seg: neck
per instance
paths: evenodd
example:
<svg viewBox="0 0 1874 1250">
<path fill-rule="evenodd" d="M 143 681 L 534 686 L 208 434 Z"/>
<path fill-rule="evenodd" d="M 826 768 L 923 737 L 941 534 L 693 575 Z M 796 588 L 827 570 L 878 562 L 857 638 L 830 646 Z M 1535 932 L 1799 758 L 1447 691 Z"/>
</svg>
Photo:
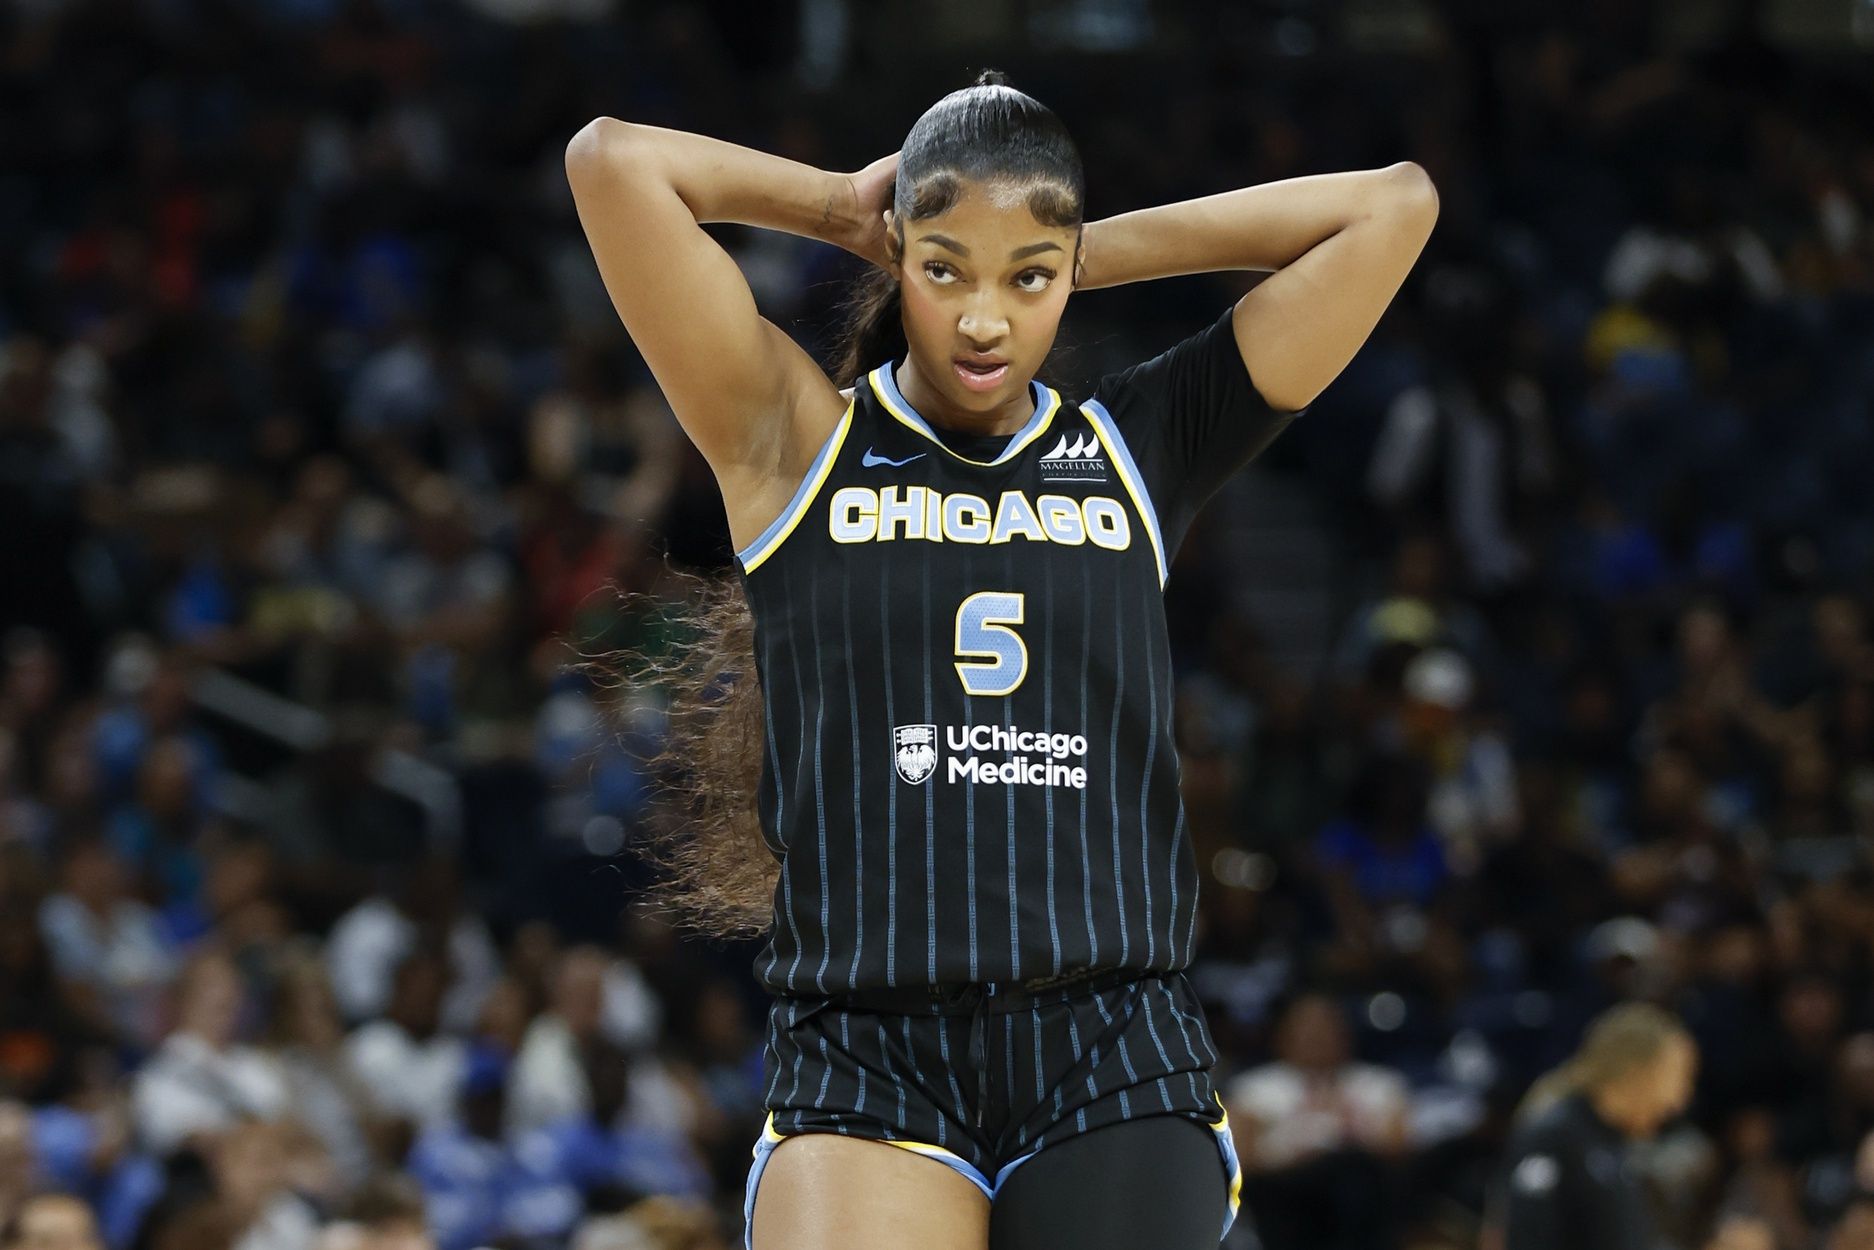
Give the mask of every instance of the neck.
<svg viewBox="0 0 1874 1250">
<path fill-rule="evenodd" d="M 961 433 L 985 435 L 1014 435 L 1034 416 L 1035 406 L 1031 387 L 1024 385 L 1010 398 L 987 411 L 977 411 L 961 408 L 948 399 L 922 375 L 913 356 L 908 356 L 897 366 L 894 375 L 900 392 L 908 403 L 934 427 Z"/>
</svg>

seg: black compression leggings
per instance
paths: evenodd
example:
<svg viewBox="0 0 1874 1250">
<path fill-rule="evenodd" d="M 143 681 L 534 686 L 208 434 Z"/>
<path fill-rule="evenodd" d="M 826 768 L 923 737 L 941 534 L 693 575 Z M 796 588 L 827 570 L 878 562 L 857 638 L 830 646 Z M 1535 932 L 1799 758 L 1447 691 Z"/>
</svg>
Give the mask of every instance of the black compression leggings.
<svg viewBox="0 0 1874 1250">
<path fill-rule="evenodd" d="M 1188 1119 L 1166 1115 L 1108 1125 L 1048 1147 L 1013 1171 L 998 1191 L 991 1209 L 989 1250 L 1217 1250 L 1228 1203 L 1227 1184 L 1213 1130 Z"/>
</svg>

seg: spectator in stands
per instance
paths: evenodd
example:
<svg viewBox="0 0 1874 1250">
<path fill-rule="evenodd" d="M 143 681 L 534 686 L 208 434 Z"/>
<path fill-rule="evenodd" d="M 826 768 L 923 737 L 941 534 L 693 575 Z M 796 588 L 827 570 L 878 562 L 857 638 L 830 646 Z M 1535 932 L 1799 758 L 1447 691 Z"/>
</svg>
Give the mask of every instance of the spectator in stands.
<svg viewBox="0 0 1874 1250">
<path fill-rule="evenodd" d="M 345 1042 L 349 1070 L 368 1092 L 375 1116 L 403 1123 L 410 1132 L 445 1123 L 455 1115 L 468 1052 L 461 1037 L 441 1031 L 441 1006 L 448 987 L 448 966 L 443 956 L 421 947 L 404 958 L 396 969 L 386 1014 L 359 1026 Z"/>
<path fill-rule="evenodd" d="M 207 797 L 203 776 L 208 767 L 198 747 L 182 735 L 167 735 L 150 741 L 136 770 L 133 796 L 116 807 L 109 820 L 108 835 L 111 846 L 130 866 L 137 884 L 178 905 L 199 910 L 204 876 L 204 833 L 209 827 L 205 809 Z"/>
<path fill-rule="evenodd" d="M 1391 1168 L 1410 1152 L 1408 1087 L 1398 1072 L 1353 1060 L 1348 1025 L 1339 1006 L 1326 995 L 1304 994 L 1283 1011 L 1275 1034 L 1275 1060 L 1233 1078 L 1224 1092 L 1245 1173 L 1245 1201 L 1269 1250 L 1303 1250 L 1310 1247 L 1382 1248 L 1396 1243 L 1390 1210 L 1395 1189 Z"/>
<path fill-rule="evenodd" d="M 1350 787 L 1345 816 L 1329 822 L 1315 838 L 1314 856 L 1333 923 L 1324 958 L 1336 973 L 1364 985 L 1430 955 L 1427 940 L 1453 877 L 1445 850 L 1425 816 L 1428 776 L 1424 764 L 1411 756 L 1389 751 L 1371 755 Z"/>
<path fill-rule="evenodd" d="M 62 869 L 63 890 L 44 901 L 38 918 L 51 958 L 66 991 L 85 1006 L 89 1015 L 108 1024 L 117 1037 L 133 1045 L 150 1047 L 161 1038 L 161 1003 L 180 960 L 155 911 L 130 894 L 123 863 L 104 841 L 90 837 L 69 844 Z"/>
<path fill-rule="evenodd" d="M 136 1149 L 129 1109 L 114 1066 L 104 1065 L 99 1054 L 88 1055 L 86 1081 L 67 1096 L 67 1101 L 38 1107 L 32 1116 L 35 1175 L 40 1188 L 61 1192 L 81 1200 L 93 1213 L 111 1250 L 124 1250 L 133 1242 L 148 1210 L 162 1197 L 167 1179 L 157 1161 Z"/>
<path fill-rule="evenodd" d="M 589 1221 L 581 1227 L 573 1243 L 573 1250 L 729 1250 L 727 1239 L 723 1237 L 718 1222 L 708 1210 L 696 1202 L 663 1197 L 644 1199 L 621 1214 Z"/>
<path fill-rule="evenodd" d="M 320 1223 L 316 1207 L 299 1190 L 318 1190 L 323 1161 L 317 1143 L 293 1124 L 249 1122 L 231 1128 L 214 1142 L 208 1152 L 215 1197 L 223 1216 L 235 1226 L 237 1250 L 309 1250 Z"/>
<path fill-rule="evenodd" d="M 315 1250 L 437 1250 L 436 1241 L 430 1234 L 424 1196 L 420 1188 L 407 1176 L 394 1174 L 375 1177 L 345 1205 L 342 1218 L 323 1229 Z"/>
<path fill-rule="evenodd" d="M 210 946 L 186 962 L 176 983 L 176 1025 L 135 1079 L 134 1107 L 138 1134 L 146 1148 L 164 1157 L 192 1144 L 206 1144 L 238 1124 L 251 1119 L 275 1119 L 287 1113 L 289 1092 L 279 1069 L 268 1055 L 239 1042 L 245 994 L 239 972 L 226 954 Z"/>
<path fill-rule="evenodd" d="M 577 947 L 563 953 L 553 974 L 549 1009 L 531 1024 L 516 1060 L 507 1105 L 510 1131 L 522 1132 L 590 1112 L 592 1094 L 586 1076 L 586 1054 L 599 1043 L 603 1018 L 605 974 L 608 962 L 603 952 L 593 947 Z"/>
<path fill-rule="evenodd" d="M 1456 595 L 1449 582 L 1444 549 L 1433 536 L 1416 533 L 1401 540 L 1394 555 L 1389 587 L 1356 610 L 1334 652 L 1333 668 L 1340 680 L 1358 685 L 1385 657 L 1388 649 L 1402 645 L 1412 648 L 1451 647 L 1490 678 L 1494 676 L 1496 644 L 1489 625 L 1478 611 Z"/>
<path fill-rule="evenodd" d="M 354 1189 L 368 1177 L 372 1164 L 371 1133 L 377 1126 L 371 1094 L 346 1057 L 345 1035 L 323 964 L 311 951 L 302 951 L 288 957 L 274 986 L 274 1006 L 268 1038 L 289 1094 L 295 1119 L 316 1137 L 329 1156 L 343 1191 Z"/>
<path fill-rule="evenodd" d="M 342 1219 L 325 1227 L 315 1250 L 438 1250 L 430 1231 L 422 1190 L 407 1176 L 396 1174 L 375 1176 L 345 1206 Z"/>
<path fill-rule="evenodd" d="M 109 1044 L 110 1032 L 73 1007 L 54 972 L 43 938 L 34 897 L 23 887 L 0 882 L 0 1089 L 35 1101 L 66 1094 L 75 1080 L 78 1061 L 90 1048 Z"/>
<path fill-rule="evenodd" d="M 712 1188 L 709 1173 L 686 1135 L 652 1124 L 634 1122 L 629 1115 L 630 1063 L 626 1052 L 601 1037 L 582 1051 L 582 1075 L 590 1096 L 589 1106 L 517 1138 L 523 1151 L 550 1150 L 556 1159 L 555 1172 L 565 1176 L 597 1206 L 620 1195 L 670 1194 L 707 1199 Z"/>
<path fill-rule="evenodd" d="M 484 1046 L 470 1053 L 463 1081 L 459 1114 L 426 1128 L 411 1151 L 408 1167 L 427 1195 L 429 1222 L 440 1250 L 469 1250 L 493 1238 L 563 1238 L 584 1212 L 579 1190 L 562 1168 L 562 1160 L 549 1151 L 517 1149 L 504 1134 L 508 1061 Z"/>
<path fill-rule="evenodd" d="M 1471 666 L 1455 650 L 1435 649 L 1419 653 L 1406 665 L 1402 678 L 1402 698 L 1396 722 L 1397 745 L 1425 763 L 1428 771 L 1427 819 L 1439 836 L 1448 859 L 1466 876 L 1474 872 L 1489 848 L 1515 836 L 1519 823 L 1516 769 L 1507 741 L 1475 710 L 1476 691 Z"/>
<path fill-rule="evenodd" d="M 27 1199 L 9 1224 L 0 1219 L 0 1250 L 105 1250 L 97 1222 L 89 1208 L 79 1199 L 65 1194 L 43 1194 Z"/>
<path fill-rule="evenodd" d="M 346 1020 L 357 1023 L 383 1014 L 393 1001 L 393 973 L 419 945 L 429 944 L 447 953 L 448 984 L 440 1010 L 442 1026 L 458 1033 L 473 1026 L 483 999 L 499 973 L 499 961 L 485 921 L 467 905 L 458 867 L 440 855 L 427 857 L 398 874 L 396 889 L 360 901 L 335 924 L 325 949 L 331 982 Z"/>
</svg>

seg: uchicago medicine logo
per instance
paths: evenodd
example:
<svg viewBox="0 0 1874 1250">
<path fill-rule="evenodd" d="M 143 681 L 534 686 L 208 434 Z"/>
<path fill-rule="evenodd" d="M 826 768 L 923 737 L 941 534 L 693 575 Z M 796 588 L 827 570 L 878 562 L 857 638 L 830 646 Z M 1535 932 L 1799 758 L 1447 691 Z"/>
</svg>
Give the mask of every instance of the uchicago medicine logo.
<svg viewBox="0 0 1874 1250">
<path fill-rule="evenodd" d="M 897 773 L 904 782 L 915 785 L 923 782 L 935 771 L 937 760 L 937 728 L 932 724 L 898 726 L 894 730 L 894 759 Z"/>
<path fill-rule="evenodd" d="M 1020 727 L 988 724 L 954 725 L 945 726 L 940 739 L 937 725 L 900 725 L 893 730 L 894 762 L 900 779 L 916 786 L 937 775 L 940 745 L 950 753 L 941 780 L 1007 785 L 1058 786 L 1084 790 L 1087 783 L 1086 755 L 1089 747 L 1084 735 L 1025 730 Z"/>
</svg>

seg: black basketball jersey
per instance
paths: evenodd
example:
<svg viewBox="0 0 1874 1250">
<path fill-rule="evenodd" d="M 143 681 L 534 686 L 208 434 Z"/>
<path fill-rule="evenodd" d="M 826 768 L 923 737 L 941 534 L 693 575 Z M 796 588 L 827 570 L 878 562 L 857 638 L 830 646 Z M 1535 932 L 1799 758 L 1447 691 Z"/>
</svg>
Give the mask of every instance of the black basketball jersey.
<svg viewBox="0 0 1874 1250">
<path fill-rule="evenodd" d="M 738 559 L 753 616 L 767 740 L 758 811 L 764 836 L 782 864 L 771 939 L 755 969 L 770 990 L 810 995 L 877 986 L 1021 981 L 1089 969 L 1178 970 L 1191 960 L 1197 888 L 1172 733 L 1173 683 L 1161 596 L 1169 562 L 1198 505 L 1293 418 L 1271 410 L 1250 384 L 1227 315 L 1157 358 L 1103 379 L 1080 405 L 1035 381 L 1033 418 L 1011 438 L 943 438 L 903 399 L 888 361 L 858 381 L 849 406 L 785 511 Z"/>
</svg>

